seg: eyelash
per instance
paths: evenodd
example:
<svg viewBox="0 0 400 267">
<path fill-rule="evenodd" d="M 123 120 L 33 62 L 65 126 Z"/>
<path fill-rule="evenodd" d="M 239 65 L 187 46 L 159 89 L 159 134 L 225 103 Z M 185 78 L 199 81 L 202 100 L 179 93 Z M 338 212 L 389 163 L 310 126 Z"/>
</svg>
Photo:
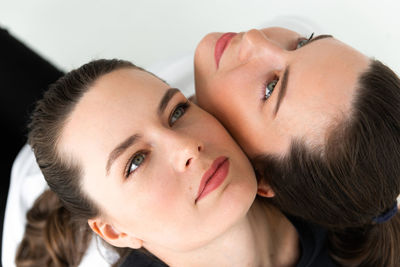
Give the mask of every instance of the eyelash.
<svg viewBox="0 0 400 267">
<path fill-rule="evenodd" d="M 146 160 L 148 153 L 148 151 L 141 150 L 133 154 L 129 159 L 126 165 L 124 173 L 125 173 L 125 177 L 127 178 L 141 166 Z M 186 111 L 190 106 L 190 104 L 188 100 L 186 102 L 182 102 L 177 104 L 173 110 L 168 118 L 168 124 L 169 126 L 173 126 L 175 122 L 185 115 Z M 131 171 L 131 168 L 134 163 L 133 162 L 136 156 L 141 155 L 141 154 L 145 156 L 142 162 L 135 170 Z M 171 121 L 172 117 L 177 110 L 182 108 L 183 110 L 183 114 L 173 123 L 171 123 Z"/>
<path fill-rule="evenodd" d="M 310 37 L 308 39 L 304 38 L 300 38 L 297 42 L 297 44 L 295 50 L 300 48 L 302 47 L 312 40 L 314 36 L 314 33 L 312 33 Z M 303 44 L 300 47 L 299 46 L 301 43 Z M 303 43 L 302 42 L 303 42 L 305 43 Z"/>
<path fill-rule="evenodd" d="M 273 82 L 276 81 L 276 83 L 274 87 L 275 88 L 279 81 L 279 77 L 275 76 L 274 77 L 272 80 L 268 80 L 263 83 L 261 90 L 263 91 L 261 93 L 263 101 L 267 101 L 271 95 L 274 89 L 272 89 L 267 98 L 267 95 L 268 85 Z M 297 41 L 296 49 L 294 50 L 301 48 L 313 39 L 314 33 L 312 33 L 310 37 L 308 39 L 302 38 Z M 301 45 L 301 46 L 298 45 L 302 44 Z M 305 43 L 302 43 L 303 42 Z"/>
<path fill-rule="evenodd" d="M 186 112 L 189 107 L 190 107 L 189 100 L 188 100 L 184 102 L 182 102 L 180 103 L 176 105 L 176 106 L 173 110 L 169 117 L 168 122 L 169 126 L 172 126 L 175 122 L 171 124 L 171 121 L 172 117 L 177 110 L 181 108 L 183 109 L 184 113 L 183 112 L 182 117 Z M 180 118 L 179 116 L 178 120 Z"/>
<path fill-rule="evenodd" d="M 135 153 L 134 153 L 129 159 L 126 166 L 125 171 L 125 177 L 127 178 L 141 166 L 146 159 L 148 152 L 146 151 L 139 151 Z M 143 161 L 135 170 L 131 171 L 131 167 L 134 163 L 133 162 L 135 157 L 142 154 L 144 155 L 144 157 Z"/>
</svg>

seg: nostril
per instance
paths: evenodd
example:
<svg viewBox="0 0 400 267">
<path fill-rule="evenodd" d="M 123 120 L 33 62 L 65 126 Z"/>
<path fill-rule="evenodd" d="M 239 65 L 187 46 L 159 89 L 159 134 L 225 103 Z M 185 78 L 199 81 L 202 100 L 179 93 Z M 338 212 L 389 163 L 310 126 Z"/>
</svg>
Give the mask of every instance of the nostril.
<svg viewBox="0 0 400 267">
<path fill-rule="evenodd" d="M 198 146 L 198 150 L 199 152 L 203 149 L 202 148 L 201 146 Z"/>
<path fill-rule="evenodd" d="M 189 166 L 192 159 L 188 159 L 186 163 L 186 166 Z"/>
</svg>

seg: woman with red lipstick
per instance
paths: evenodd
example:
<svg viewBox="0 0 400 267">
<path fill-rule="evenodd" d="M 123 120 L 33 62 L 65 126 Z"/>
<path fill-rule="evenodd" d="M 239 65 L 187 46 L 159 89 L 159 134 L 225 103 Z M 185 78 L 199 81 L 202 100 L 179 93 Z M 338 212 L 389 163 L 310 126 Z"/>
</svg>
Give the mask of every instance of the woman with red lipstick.
<svg viewBox="0 0 400 267">
<path fill-rule="evenodd" d="M 285 212 L 331 229 L 330 248 L 337 261 L 346 266 L 400 266 L 399 250 L 400 244 L 400 216 L 397 212 L 397 198 L 400 192 L 400 81 L 396 74 L 377 60 L 371 59 L 349 46 L 328 35 L 305 37 L 287 29 L 279 28 L 268 28 L 235 34 L 210 33 L 198 45 L 195 55 L 196 98 L 199 105 L 218 118 L 248 155 L 260 176 L 260 194 L 272 198 L 273 203 Z"/>
<path fill-rule="evenodd" d="M 51 190 L 43 193 L 29 213 L 27 231 L 18 251 L 16 262 L 18 266 L 78 266 L 93 232 L 119 250 L 122 255 L 129 253 L 127 257 L 120 257 L 123 266 L 334 266 L 325 246 L 325 231 L 296 218 L 286 216 L 260 198 L 256 198 L 257 184 L 253 168 L 244 153 L 223 127 L 215 118 L 187 100 L 176 88 L 172 88 L 153 75 L 125 61 L 113 60 L 96 60 L 70 72 L 51 86 L 36 106 L 29 128 L 29 143 L 34 151 L 37 162 Z M 140 249 L 157 257 L 145 256 L 132 249 Z"/>
</svg>

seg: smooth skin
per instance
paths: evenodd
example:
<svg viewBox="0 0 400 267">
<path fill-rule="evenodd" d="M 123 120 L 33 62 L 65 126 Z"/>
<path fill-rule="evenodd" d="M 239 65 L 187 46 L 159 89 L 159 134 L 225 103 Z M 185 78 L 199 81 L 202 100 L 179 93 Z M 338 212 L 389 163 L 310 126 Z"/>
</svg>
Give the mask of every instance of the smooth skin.
<svg viewBox="0 0 400 267">
<path fill-rule="evenodd" d="M 214 117 L 187 100 L 183 95 L 152 75 L 136 69 L 122 69 L 103 76 L 83 96 L 68 119 L 62 131 L 58 147 L 59 151 L 65 158 L 82 167 L 82 190 L 100 209 L 101 215 L 88 221 L 91 228 L 106 241 L 115 246 L 137 248 L 144 247 L 168 264 L 174 266 L 270 266 L 291 265 L 298 260 L 299 253 L 297 233 L 293 226 L 277 209 L 254 202 L 257 191 L 257 183 L 253 169 L 246 156 L 225 129 Z M 230 162 L 228 176 L 220 186 L 198 201 L 196 199 L 203 174 L 209 169 L 214 160 L 221 156 L 227 156 Z M 162 99 L 167 100 L 160 110 Z"/>
<path fill-rule="evenodd" d="M 357 89 L 357 80 L 360 74 L 368 68 L 369 58 L 347 45 L 330 36 L 317 36 L 311 41 L 307 41 L 308 36 L 302 36 L 288 29 L 274 27 L 260 30 L 255 29 L 237 34 L 228 45 L 223 54 L 218 69 L 214 59 L 214 45 L 222 33 L 211 33 L 203 38 L 196 49 L 195 62 L 196 97 L 199 105 L 218 118 L 233 136 L 250 158 L 263 154 L 285 155 L 293 140 L 301 140 L 313 148 L 323 144 L 331 128 L 351 113 L 351 104 Z M 265 97 L 267 85 L 274 89 L 269 97 Z M 277 110 L 278 99 L 280 99 L 280 104 Z M 286 82 L 286 91 L 282 88 Z M 277 82 L 273 88 L 273 81 Z"/>
</svg>

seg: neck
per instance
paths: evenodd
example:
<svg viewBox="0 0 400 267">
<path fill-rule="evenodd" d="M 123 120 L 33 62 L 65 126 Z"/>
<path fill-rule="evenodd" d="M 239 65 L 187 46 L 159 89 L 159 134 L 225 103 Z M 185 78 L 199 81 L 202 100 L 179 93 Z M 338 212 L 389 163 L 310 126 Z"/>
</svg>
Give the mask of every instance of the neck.
<svg viewBox="0 0 400 267">
<path fill-rule="evenodd" d="M 275 207 L 259 199 L 252 208 L 249 213 L 250 221 L 252 224 L 253 234 L 258 252 L 259 260 L 260 264 L 256 266 L 275 266 L 279 267 L 288 266 L 294 266 L 298 261 L 300 256 L 298 235 L 296 229 L 286 217 Z M 265 220 L 260 220 L 261 216 Z"/>
<path fill-rule="evenodd" d="M 293 266 L 297 261 L 299 257 L 298 238 L 295 228 L 279 210 L 256 199 L 246 216 L 225 233 L 205 246 L 194 250 L 183 252 L 169 251 L 156 249 L 156 252 L 150 248 L 151 251 L 170 266 L 273 266 Z"/>
</svg>

